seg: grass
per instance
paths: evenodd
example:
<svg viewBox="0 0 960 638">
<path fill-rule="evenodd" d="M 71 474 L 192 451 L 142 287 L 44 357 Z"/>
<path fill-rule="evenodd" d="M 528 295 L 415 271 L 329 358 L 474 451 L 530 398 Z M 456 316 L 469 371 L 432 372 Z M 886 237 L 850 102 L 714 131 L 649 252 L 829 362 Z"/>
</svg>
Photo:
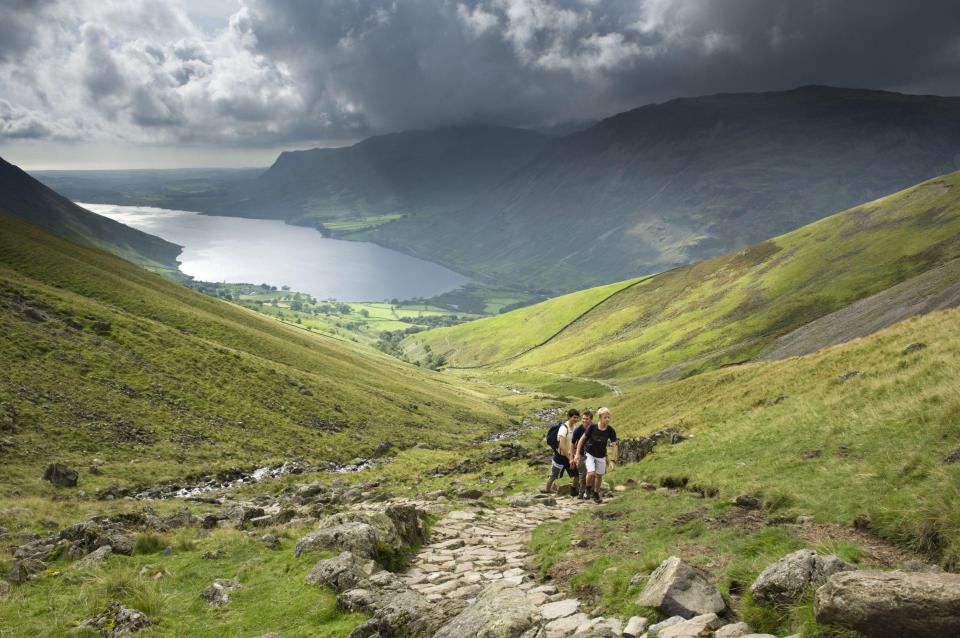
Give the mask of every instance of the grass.
<svg viewBox="0 0 960 638">
<path fill-rule="evenodd" d="M 763 568 L 795 548 L 812 547 L 864 566 L 896 567 L 875 552 L 874 543 L 890 545 L 893 555 L 924 557 L 951 571 L 960 570 L 960 464 L 945 463 L 946 455 L 960 448 L 960 391 L 956 372 L 960 367 L 960 311 L 950 310 L 903 322 L 880 333 L 809 356 L 714 371 L 683 380 L 632 387 L 624 397 L 612 401 L 613 423 L 621 436 L 634 436 L 665 427 L 679 428 L 694 438 L 677 445 L 661 445 L 644 461 L 619 468 L 610 476 L 615 484 L 631 479 L 659 484 L 671 478 L 718 490 L 718 498 L 706 500 L 690 490 L 667 494 L 633 489 L 605 508 L 604 516 L 583 512 L 567 523 L 538 529 L 533 544 L 541 571 L 565 582 L 606 611 L 625 614 L 635 612 L 633 601 L 642 586 L 627 587 L 633 574 L 649 572 L 670 555 L 679 555 L 707 571 L 754 629 L 782 635 L 798 632 L 805 636 L 851 636 L 839 629 L 815 626 L 810 597 L 785 610 L 761 607 L 743 593 Z M 755 495 L 764 503 L 759 520 L 751 520 L 730 503 L 739 494 Z M 790 525 L 801 515 L 812 517 L 815 528 L 840 530 L 842 537 L 824 541 L 805 535 L 804 527 Z M 589 547 L 570 552 L 571 538 L 589 538 Z M 869 533 L 853 534 L 853 522 L 868 521 Z M 907 353 L 905 347 L 920 341 L 928 347 Z M 862 374 L 841 380 L 852 369 Z M 575 563 L 564 566 L 575 552 Z"/>
<path fill-rule="evenodd" d="M 227 530 L 202 531 L 193 529 L 161 536 L 161 544 L 174 547 L 173 554 L 138 554 L 131 557 L 113 555 L 101 565 L 81 569 L 63 559 L 50 566 L 48 577 L 16 590 L 0 609 L 0 636 L 34 636 L 51 638 L 72 635 L 74 625 L 101 612 L 113 599 L 146 613 L 153 626 L 136 634 L 145 638 L 168 636 L 256 636 L 273 630 L 291 638 L 311 636 L 344 636 L 364 619 L 360 615 L 343 613 L 336 609 L 334 593 L 326 588 L 305 585 L 304 578 L 316 561 L 327 554 L 315 553 L 295 558 L 292 551 L 296 541 L 289 530 L 272 530 L 280 536 L 280 547 L 272 548 L 242 532 Z M 242 587 L 231 595 L 231 602 L 222 609 L 209 608 L 199 595 L 216 578 L 235 578 Z M 215 560 L 200 559 L 200 552 L 224 549 L 225 557 Z M 195 536 L 187 550 L 175 539 L 188 533 Z"/>
<path fill-rule="evenodd" d="M 55 460 L 80 468 L 80 489 L 88 492 L 113 484 L 146 484 L 235 465 L 249 466 L 301 456 L 312 462 L 348 460 L 371 452 L 387 437 L 400 449 L 419 443 L 458 449 L 463 434 L 494 430 L 505 417 L 484 392 L 403 363 L 359 345 L 318 335 L 168 282 L 119 258 L 75 245 L 11 217 L 0 215 L 0 326 L 6 338 L 0 344 L 0 356 L 11 364 L 0 372 L 0 432 L 4 440 L 0 496 L 54 493 L 40 478 L 46 464 Z M 85 471 L 95 456 L 105 460 L 100 476 Z M 45 322 L 28 318 L 27 307 L 44 314 Z"/>
<path fill-rule="evenodd" d="M 429 346 L 436 353 L 444 353 L 449 366 L 491 366 L 499 371 L 536 370 L 579 377 L 625 381 L 686 376 L 751 358 L 777 337 L 808 322 L 960 256 L 960 173 L 954 173 L 847 211 L 738 252 L 639 280 L 579 292 L 496 317 L 410 336 L 402 344 L 412 361 Z"/>
</svg>

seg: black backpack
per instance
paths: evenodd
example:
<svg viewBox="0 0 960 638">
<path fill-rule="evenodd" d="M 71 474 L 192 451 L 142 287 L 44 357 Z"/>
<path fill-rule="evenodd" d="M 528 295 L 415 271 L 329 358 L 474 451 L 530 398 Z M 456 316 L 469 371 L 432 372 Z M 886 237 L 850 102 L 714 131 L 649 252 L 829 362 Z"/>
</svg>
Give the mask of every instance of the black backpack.
<svg viewBox="0 0 960 638">
<path fill-rule="evenodd" d="M 563 421 L 552 426 L 548 431 L 546 437 L 546 441 L 550 448 L 557 452 L 559 451 L 559 429 L 564 425 Z"/>
</svg>

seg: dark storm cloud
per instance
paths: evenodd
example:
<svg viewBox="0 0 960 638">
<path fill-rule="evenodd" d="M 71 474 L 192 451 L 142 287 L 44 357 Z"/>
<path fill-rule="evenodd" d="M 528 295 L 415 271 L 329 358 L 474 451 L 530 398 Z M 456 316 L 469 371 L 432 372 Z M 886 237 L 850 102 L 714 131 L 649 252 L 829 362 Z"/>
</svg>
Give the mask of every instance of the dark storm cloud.
<svg viewBox="0 0 960 638">
<path fill-rule="evenodd" d="M 812 83 L 957 95 L 960 91 L 960 12 L 954 0 L 624 0 L 251 0 L 236 4 L 217 31 L 193 24 L 186 3 L 155 0 L 6 0 L 0 10 L 0 137 L 94 138 L 131 144 L 184 142 L 211 146 L 249 147 L 351 140 L 373 133 L 478 121 L 531 127 L 596 118 L 653 101 L 719 92 L 785 89 Z"/>
<path fill-rule="evenodd" d="M 960 88 L 960 10 L 954 1 L 907 3 L 897 0 L 746 0 L 606 2 L 515 0 L 440 2 L 421 0 L 356 2 L 339 0 L 319 4 L 307 1 L 261 0 L 254 5 L 252 27 L 262 52 L 289 61 L 315 101 L 332 99 L 349 102 L 379 130 L 439 125 L 475 119 L 525 125 L 600 116 L 651 101 L 716 92 L 779 89 L 814 83 L 956 94 Z"/>
</svg>

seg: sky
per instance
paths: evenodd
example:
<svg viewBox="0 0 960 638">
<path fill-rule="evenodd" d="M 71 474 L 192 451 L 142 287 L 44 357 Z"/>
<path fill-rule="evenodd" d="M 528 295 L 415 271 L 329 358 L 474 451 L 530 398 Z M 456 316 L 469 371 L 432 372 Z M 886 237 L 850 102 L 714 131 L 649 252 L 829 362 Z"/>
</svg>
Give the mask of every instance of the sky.
<svg viewBox="0 0 960 638">
<path fill-rule="evenodd" d="M 813 84 L 949 95 L 960 95 L 960 4 L 952 0 L 372 0 L 0 0 L 0 156 L 29 170 L 269 165 L 281 150 L 342 145 L 379 133 L 476 123 L 539 127 L 594 120 L 652 102 L 722 92 L 783 90 Z"/>
</svg>

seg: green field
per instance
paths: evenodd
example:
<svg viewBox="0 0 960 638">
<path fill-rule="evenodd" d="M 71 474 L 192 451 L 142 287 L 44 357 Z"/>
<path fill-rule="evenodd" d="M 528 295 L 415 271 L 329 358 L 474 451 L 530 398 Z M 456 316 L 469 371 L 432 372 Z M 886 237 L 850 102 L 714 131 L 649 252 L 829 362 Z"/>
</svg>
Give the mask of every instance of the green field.
<svg viewBox="0 0 960 638">
<path fill-rule="evenodd" d="M 647 278 L 575 293 L 497 317 L 407 337 L 402 347 L 412 361 L 428 346 L 455 367 L 497 364 L 499 370 L 535 370 L 590 378 L 638 381 L 665 374 L 674 378 L 750 359 L 778 336 L 812 320 L 960 256 L 960 173 L 954 173 L 844 212 L 741 251 Z M 602 300 L 621 286 L 624 292 Z"/>
</svg>

